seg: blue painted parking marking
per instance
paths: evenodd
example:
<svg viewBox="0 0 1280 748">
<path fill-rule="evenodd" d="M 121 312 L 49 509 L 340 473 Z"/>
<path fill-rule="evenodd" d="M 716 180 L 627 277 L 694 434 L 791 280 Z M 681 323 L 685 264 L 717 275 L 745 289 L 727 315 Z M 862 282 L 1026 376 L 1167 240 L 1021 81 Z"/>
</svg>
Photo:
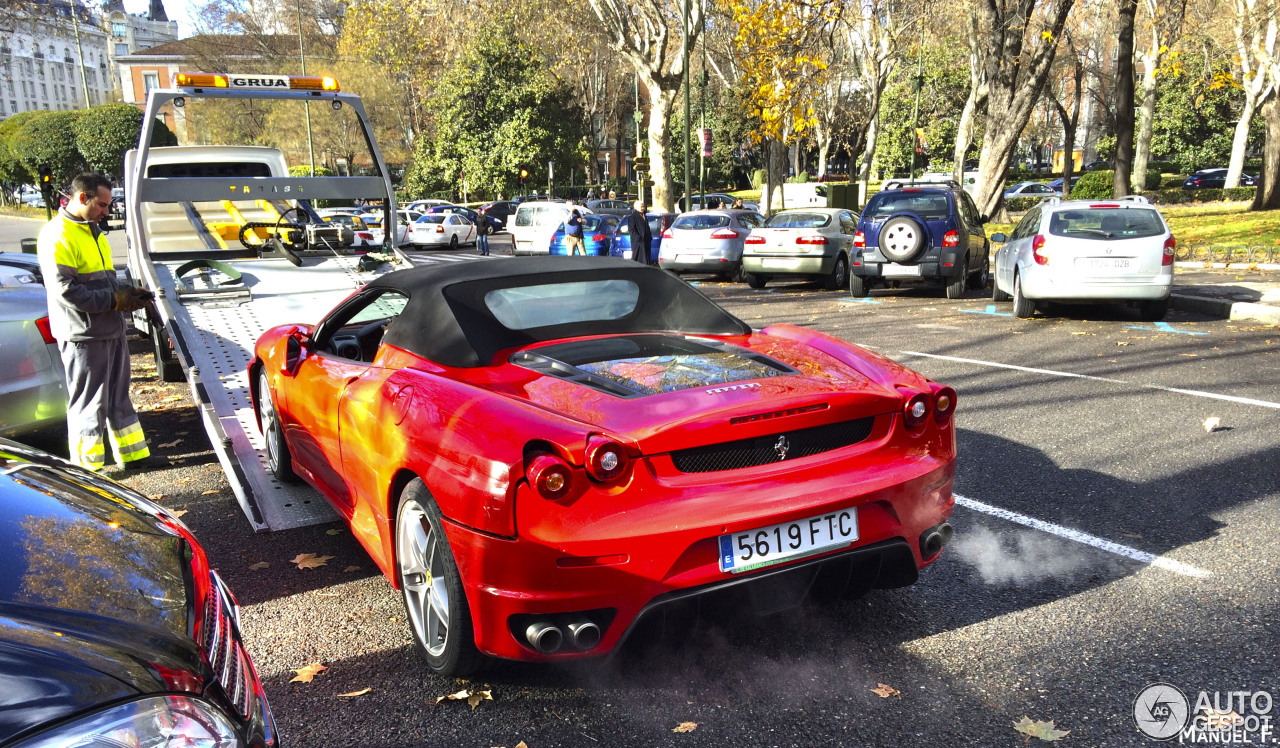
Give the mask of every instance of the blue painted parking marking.
<svg viewBox="0 0 1280 748">
<path fill-rule="evenodd" d="M 777 293 L 776 289 L 751 289 L 756 293 L 763 293 L 772 294 Z"/>
<path fill-rule="evenodd" d="M 995 316 L 1012 317 L 1012 313 L 1002 313 L 996 311 L 996 306 L 993 304 L 986 306 L 985 310 L 965 309 L 958 310 L 962 312 L 977 314 L 983 314 Z"/>
<path fill-rule="evenodd" d="M 1132 329 L 1172 333 L 1194 335 L 1208 335 L 1208 332 L 1183 330 L 1177 329 L 1168 323 L 1164 322 L 1154 322 L 1155 327 L 1139 326 L 1128 325 L 1125 329 Z"/>
<path fill-rule="evenodd" d="M 883 302 L 867 297 L 858 298 L 852 297 L 844 297 L 837 300 L 841 302 L 871 304 L 879 304 Z"/>
</svg>

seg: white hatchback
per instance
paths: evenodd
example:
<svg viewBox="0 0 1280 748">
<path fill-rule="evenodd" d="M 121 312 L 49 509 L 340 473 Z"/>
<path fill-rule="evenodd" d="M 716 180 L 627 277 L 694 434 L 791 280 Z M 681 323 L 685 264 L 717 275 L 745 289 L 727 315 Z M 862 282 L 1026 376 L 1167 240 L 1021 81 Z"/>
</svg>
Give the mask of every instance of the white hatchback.
<svg viewBox="0 0 1280 748">
<path fill-rule="evenodd" d="M 1073 302 L 1127 302 L 1135 304 L 1144 320 L 1162 320 L 1167 312 L 1172 285 L 1176 241 L 1159 211 L 1139 195 L 1120 200 L 1062 201 L 1054 197 L 1030 209 L 1010 235 L 994 234 L 991 241 L 1004 244 L 996 251 L 993 300 L 999 301 L 1013 300 L 1016 317 L 1032 317 L 1038 304 L 1050 301 Z"/>
</svg>

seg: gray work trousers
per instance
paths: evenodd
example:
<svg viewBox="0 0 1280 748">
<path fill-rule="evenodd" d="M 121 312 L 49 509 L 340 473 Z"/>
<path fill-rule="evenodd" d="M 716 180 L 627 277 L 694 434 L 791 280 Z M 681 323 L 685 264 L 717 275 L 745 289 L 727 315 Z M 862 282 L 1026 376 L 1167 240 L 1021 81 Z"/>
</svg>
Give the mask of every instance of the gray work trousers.
<svg viewBox="0 0 1280 748">
<path fill-rule="evenodd" d="M 130 360 L 126 338 L 122 335 L 111 339 L 77 342 L 57 342 L 64 368 L 69 398 L 67 420 L 70 458 L 72 462 L 93 471 L 101 470 L 105 463 L 105 437 L 109 436 L 118 459 L 122 464 L 149 456 L 149 449 L 135 410 L 129 398 Z"/>
</svg>

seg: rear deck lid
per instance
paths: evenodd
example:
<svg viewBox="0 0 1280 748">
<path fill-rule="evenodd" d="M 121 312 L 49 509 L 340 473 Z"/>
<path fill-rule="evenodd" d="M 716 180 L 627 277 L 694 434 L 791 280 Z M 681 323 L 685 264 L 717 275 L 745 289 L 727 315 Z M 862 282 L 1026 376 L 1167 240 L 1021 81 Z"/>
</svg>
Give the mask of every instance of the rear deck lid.
<svg viewBox="0 0 1280 748">
<path fill-rule="evenodd" d="M 1051 266 L 1056 266 L 1059 272 L 1084 277 L 1104 279 L 1155 275 L 1161 272 L 1164 243 L 1169 233 L 1159 213 L 1151 208 L 1100 203 L 1092 206 L 1066 208 L 1052 213 L 1049 226 L 1050 240 L 1047 245 Z"/>
</svg>

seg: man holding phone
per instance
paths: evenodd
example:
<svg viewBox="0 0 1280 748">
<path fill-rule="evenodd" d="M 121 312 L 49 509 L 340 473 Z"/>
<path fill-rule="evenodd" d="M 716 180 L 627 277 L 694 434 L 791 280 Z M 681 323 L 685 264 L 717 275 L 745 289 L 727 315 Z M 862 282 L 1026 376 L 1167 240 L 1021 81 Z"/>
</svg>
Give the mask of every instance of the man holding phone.
<svg viewBox="0 0 1280 748">
<path fill-rule="evenodd" d="M 122 284 L 117 278 L 109 246 L 98 225 L 111 209 L 111 183 L 104 175 L 84 172 L 71 181 L 69 201 L 39 233 L 38 256 L 47 291 L 51 333 L 56 340 L 64 367 L 69 398 L 67 418 L 71 462 L 95 472 L 105 466 L 105 436 L 110 439 L 122 469 L 157 467 L 162 461 L 150 456 L 149 447 L 129 397 L 130 361 L 126 333 L 126 313 L 142 309 L 152 298 L 151 291 Z"/>
</svg>

